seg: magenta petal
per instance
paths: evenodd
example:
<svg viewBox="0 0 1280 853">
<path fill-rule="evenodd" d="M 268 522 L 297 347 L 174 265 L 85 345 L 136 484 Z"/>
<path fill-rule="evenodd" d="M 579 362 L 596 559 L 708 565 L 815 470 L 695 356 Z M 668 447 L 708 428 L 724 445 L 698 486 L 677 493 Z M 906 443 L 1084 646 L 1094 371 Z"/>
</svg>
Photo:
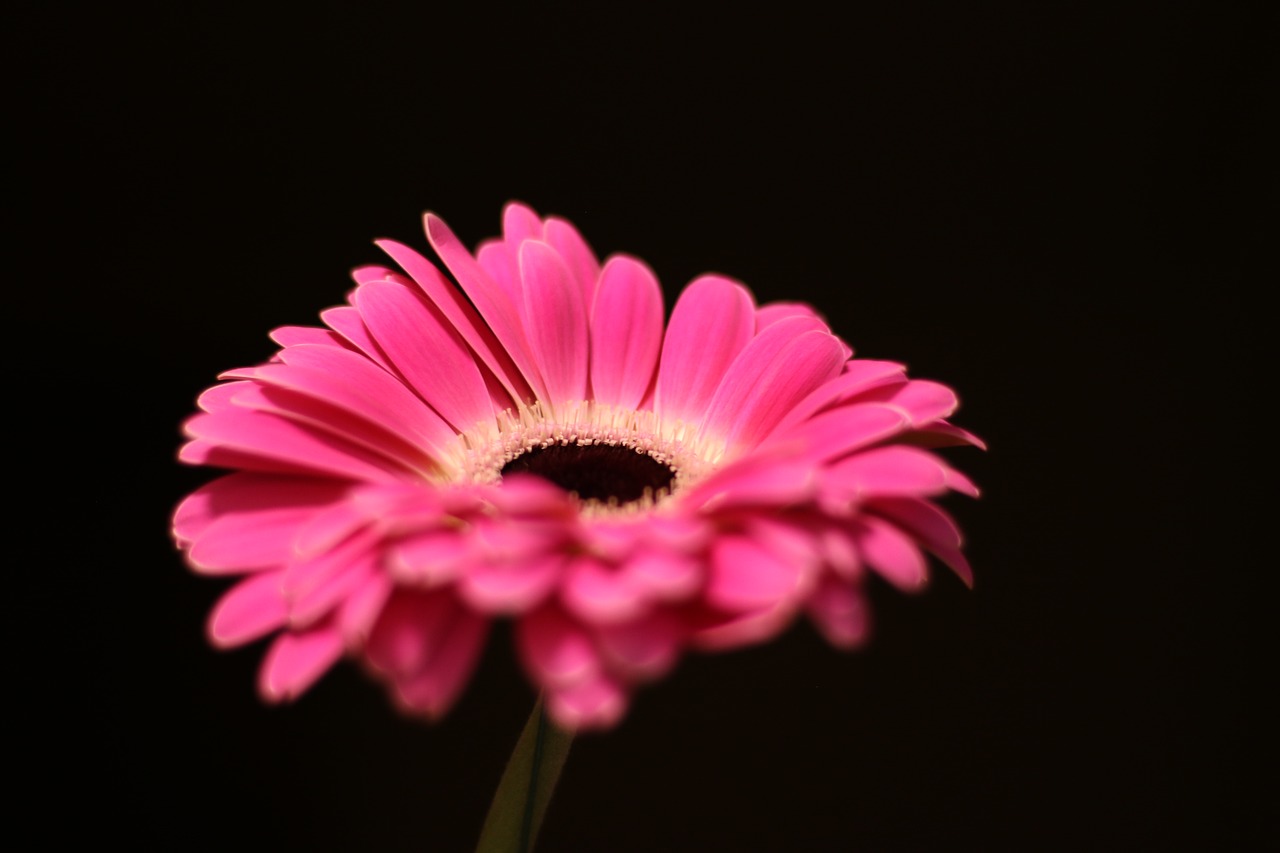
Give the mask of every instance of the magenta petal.
<svg viewBox="0 0 1280 853">
<path fill-rule="evenodd" d="M 752 448 L 769 435 L 795 405 L 816 388 L 838 375 L 844 356 L 838 340 L 826 332 L 808 330 L 805 318 L 790 318 L 771 325 L 749 343 L 732 365 L 719 386 L 708 408 L 702 433 L 710 437 L 723 437 L 730 447 Z"/>
<path fill-rule="evenodd" d="M 924 450 L 901 445 L 872 449 L 852 456 L 835 464 L 829 470 L 832 479 L 840 484 L 853 487 L 858 496 L 914 496 L 940 494 L 950 486 L 949 469 L 936 457 Z"/>
<path fill-rule="evenodd" d="M 439 270 L 411 248 L 390 240 L 381 240 L 376 244 L 403 267 L 435 307 L 439 309 L 458 333 L 512 396 L 514 400 L 525 400 L 531 397 L 529 386 L 507 349 L 467 300 Z M 465 251 L 455 244 L 456 250 L 465 256 Z M 447 265 L 450 258 L 442 255 Z"/>
<path fill-rule="evenodd" d="M 925 558 L 911 538 L 892 525 L 874 517 L 864 517 L 854 535 L 862 556 L 868 565 L 896 586 L 907 591 L 917 591 L 927 583 L 928 578 Z"/>
<path fill-rule="evenodd" d="M 281 571 L 255 575 L 238 583 L 222 596 L 211 613 L 208 623 L 208 635 L 214 644 L 221 647 L 231 647 L 252 641 L 283 627 L 287 619 L 287 609 L 280 587 Z"/>
<path fill-rule="evenodd" d="M 557 724 L 571 731 L 608 728 L 616 725 L 625 712 L 627 701 L 626 693 L 610 679 L 602 676 L 578 682 L 568 686 L 552 689 L 547 698 L 548 711 Z"/>
<path fill-rule="evenodd" d="M 345 643 L 349 647 L 363 646 L 393 591 L 393 581 L 379 572 L 370 577 L 344 601 L 338 612 L 338 626 Z"/>
<path fill-rule="evenodd" d="M 631 408 L 638 407 L 650 388 L 663 339 L 663 298 L 657 279 L 644 264 L 627 257 L 615 256 L 608 261 L 601 275 L 591 317 L 591 382 L 594 398 L 600 402 Z"/>
<path fill-rule="evenodd" d="M 564 261 L 572 276 L 582 289 L 584 305 L 591 308 L 601 272 L 600 265 L 593 252 L 574 226 L 564 220 L 554 217 L 549 217 L 544 224 L 544 239 Z"/>
<path fill-rule="evenodd" d="M 718 276 L 703 276 L 692 282 L 683 292 L 675 304 L 662 349 L 655 400 L 655 411 L 665 419 L 696 423 L 700 421 L 726 371 L 754 334 L 754 307 L 751 295 L 740 284 Z"/>
<path fill-rule="evenodd" d="M 400 285 L 385 283 L 371 283 L 360 288 L 355 295 L 356 304 L 375 339 L 400 372 L 421 397 L 460 433 L 493 416 L 492 403 L 482 375 L 465 343 L 438 311 L 413 291 Z"/>
<path fill-rule="evenodd" d="M 580 558 L 570 562 L 562 591 L 564 606 L 572 613 L 587 622 L 605 624 L 632 619 L 644 610 L 645 602 L 630 585 L 627 576 L 616 568 L 588 558 Z"/>
<path fill-rule="evenodd" d="M 506 291 L 492 280 L 486 272 L 465 249 L 445 223 L 435 215 L 428 213 L 424 218 L 428 239 L 446 265 L 453 273 L 483 319 L 540 400 L 546 397 L 540 374 L 532 356 L 517 304 L 512 301 Z"/>
<path fill-rule="evenodd" d="M 259 688 L 264 699 L 273 702 L 292 700 L 304 692 L 340 658 L 343 651 L 342 637 L 334 627 L 327 625 L 306 631 L 284 633 L 272 644 L 260 669 Z"/>
<path fill-rule="evenodd" d="M 374 340 L 359 312 L 354 306 L 338 306 L 321 312 L 321 319 L 340 336 L 373 362 L 393 376 L 403 379 Z"/>
<path fill-rule="evenodd" d="M 557 690 L 592 679 L 600 670 L 599 656 L 586 632 L 554 607 L 544 607 L 518 620 L 515 631 L 518 648 L 524 664 L 535 681 L 546 689 Z"/>
<path fill-rule="evenodd" d="M 249 411 L 229 410 L 215 414 L 196 414 L 184 426 L 190 436 L 212 445 L 241 453 L 265 457 L 320 474 L 373 482 L 395 483 L 405 475 L 398 467 L 348 442 L 334 437 L 321 435 L 312 430 L 278 417 Z M 216 454 L 194 453 L 188 454 L 180 451 L 180 457 L 189 461 L 217 463 Z M 241 463 L 232 467 L 250 467 Z"/>
<path fill-rule="evenodd" d="M 557 554 L 537 557 L 517 562 L 492 563 L 484 562 L 472 566 L 460 575 L 457 586 L 459 596 L 471 607 L 484 613 L 509 614 L 524 612 L 540 604 L 551 591 L 560 577 L 564 558 Z"/>
<path fill-rule="evenodd" d="M 776 554 L 747 538 L 738 536 L 725 536 L 713 548 L 705 599 L 711 606 L 728 611 L 747 611 L 767 609 L 790 598 L 799 588 L 801 573 L 799 568 L 779 558 Z"/>
<path fill-rule="evenodd" d="M 704 576 L 703 561 L 679 553 L 646 549 L 638 552 L 621 567 L 628 586 L 649 598 L 667 601 L 683 600 L 694 594 L 701 586 Z"/>
<path fill-rule="evenodd" d="M 808 600 L 806 605 L 809 616 L 827 640 L 837 648 L 852 649 L 861 644 L 866 638 L 869 631 L 869 613 L 862 595 L 847 581 L 828 575 L 823 578 Z"/>
<path fill-rule="evenodd" d="M 369 636 L 366 648 L 367 659 L 374 668 L 396 680 L 411 677 L 426 665 L 439 640 L 461 608 L 451 593 L 441 590 L 426 592 L 397 590 L 385 604 Z"/>
<path fill-rule="evenodd" d="M 684 633 L 677 619 L 665 612 L 659 612 L 630 622 L 597 627 L 596 636 L 600 648 L 612 670 L 633 681 L 657 678 L 668 672 L 677 660 Z"/>
<path fill-rule="evenodd" d="M 489 625 L 489 621 L 460 607 L 444 632 L 437 637 L 435 651 L 423 668 L 413 675 L 397 682 L 397 696 L 408 709 L 425 713 L 436 718 L 444 715 L 455 702 L 473 671 L 485 644 Z"/>
<path fill-rule="evenodd" d="M 586 399 L 590 347 L 587 317 L 581 291 L 554 250 L 544 243 L 528 241 L 519 246 L 519 264 L 524 296 L 523 312 L 529 341 L 549 396 L 542 401 L 553 406 Z"/>
</svg>

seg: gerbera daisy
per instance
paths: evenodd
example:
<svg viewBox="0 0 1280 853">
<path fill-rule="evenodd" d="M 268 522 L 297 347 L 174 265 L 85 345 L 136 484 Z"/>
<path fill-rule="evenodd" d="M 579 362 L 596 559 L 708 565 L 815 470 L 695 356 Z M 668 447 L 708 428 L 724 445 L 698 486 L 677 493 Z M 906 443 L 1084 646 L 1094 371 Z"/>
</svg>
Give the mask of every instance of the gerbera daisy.
<svg viewBox="0 0 1280 853">
<path fill-rule="evenodd" d="M 953 391 L 934 382 L 909 379 L 898 363 L 857 359 L 814 310 L 796 302 L 758 306 L 743 285 L 715 274 L 697 278 L 681 293 L 666 324 L 659 281 L 640 260 L 617 254 L 601 265 L 571 224 L 512 203 L 505 211 L 502 236 L 469 253 L 438 216 L 425 216 L 428 240 L 462 290 L 414 250 L 390 240 L 378 243 L 400 268 L 357 268 L 347 304 L 321 312 L 323 327 L 283 327 L 270 334 L 280 348 L 265 364 L 227 372 L 201 396 L 180 459 L 234 471 L 191 494 L 176 510 L 173 534 L 196 572 L 242 577 L 214 607 L 207 628 L 214 644 L 231 647 L 275 634 L 261 667 L 260 690 L 270 701 L 296 698 L 345 653 L 365 661 L 404 707 L 436 718 L 446 712 L 470 677 L 494 618 L 512 619 L 519 657 L 557 724 L 570 730 L 616 724 L 636 686 L 665 674 L 688 649 L 727 649 L 769 640 L 803 614 L 837 647 L 854 647 L 867 635 L 863 583 L 869 570 L 910 591 L 926 583 L 926 551 L 970 581 L 957 526 L 932 500 L 950 490 L 976 494 L 972 484 L 925 447 L 978 441 L 946 421 L 958 404 Z"/>
</svg>

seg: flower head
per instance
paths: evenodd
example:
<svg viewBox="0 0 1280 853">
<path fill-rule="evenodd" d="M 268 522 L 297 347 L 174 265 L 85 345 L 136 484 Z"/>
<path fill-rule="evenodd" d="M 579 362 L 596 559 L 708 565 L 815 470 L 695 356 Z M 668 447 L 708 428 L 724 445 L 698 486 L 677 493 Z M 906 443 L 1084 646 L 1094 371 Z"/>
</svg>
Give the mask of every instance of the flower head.
<svg viewBox="0 0 1280 853">
<path fill-rule="evenodd" d="M 719 275 L 700 276 L 682 292 L 665 324 L 662 292 L 652 271 L 633 258 L 616 254 L 601 265 L 571 224 L 512 203 L 505 211 L 503 235 L 469 254 L 439 218 L 426 216 L 428 239 L 462 290 L 418 253 L 390 240 L 379 244 L 401 268 L 358 268 L 348 304 L 321 312 L 323 327 L 283 327 L 270 335 L 281 349 L 264 364 L 228 372 L 198 400 L 201 412 L 186 422 L 182 461 L 232 470 L 187 497 L 176 510 L 173 534 L 196 572 L 240 577 L 214 608 L 208 626 L 213 643 L 231 647 L 274 634 L 261 669 L 260 691 L 272 701 L 297 697 L 344 654 L 359 658 L 388 683 L 399 705 L 435 717 L 447 712 L 472 672 L 494 619 L 511 619 L 520 659 L 560 725 L 570 729 L 611 726 L 622 716 L 635 686 L 663 675 L 689 649 L 726 649 L 767 641 L 804 614 L 837 647 L 854 647 L 867 635 L 863 583 L 870 571 L 909 591 L 925 584 L 927 551 L 969 581 L 957 526 L 932 500 L 950 490 L 976 494 L 973 484 L 925 448 L 978 441 L 946 421 L 958 402 L 945 385 L 908 378 L 902 364 L 858 359 L 811 307 L 793 302 L 757 306 L 745 287 Z"/>
</svg>

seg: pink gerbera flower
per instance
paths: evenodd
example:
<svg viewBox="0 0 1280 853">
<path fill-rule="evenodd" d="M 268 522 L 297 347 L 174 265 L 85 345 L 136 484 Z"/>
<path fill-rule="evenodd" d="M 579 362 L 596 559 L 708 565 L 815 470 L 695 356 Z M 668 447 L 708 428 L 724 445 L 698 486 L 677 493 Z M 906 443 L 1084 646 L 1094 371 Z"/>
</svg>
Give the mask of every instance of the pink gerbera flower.
<svg viewBox="0 0 1280 853">
<path fill-rule="evenodd" d="M 666 325 L 660 284 L 643 262 L 617 254 L 602 266 L 571 224 L 513 203 L 505 210 L 503 236 L 469 254 L 439 217 L 426 215 L 427 237 L 463 292 L 422 256 L 394 241 L 379 244 L 402 269 L 358 268 L 348 304 L 321 312 L 324 327 L 283 327 L 271 333 L 280 350 L 264 364 L 231 371 L 202 395 L 179 458 L 234 471 L 191 494 L 176 510 L 173 534 L 196 572 L 242 577 L 214 607 L 208 626 L 214 644 L 232 647 L 274 634 L 261 669 L 260 690 L 271 701 L 297 697 L 344 654 L 359 658 L 388 683 L 401 706 L 436 717 L 448 710 L 470 676 L 494 618 L 512 619 L 520 658 L 558 724 L 569 729 L 614 725 L 637 685 L 665 674 L 688 649 L 727 649 L 769 640 L 803 614 L 837 647 L 854 647 L 867 635 L 863 584 L 869 570 L 910 591 L 926 583 L 926 551 L 970 581 L 957 526 L 931 500 L 952 489 L 976 495 L 971 483 L 924 447 L 978 441 L 945 420 L 958 406 L 955 393 L 939 383 L 908 379 L 902 364 L 858 359 L 810 307 L 792 302 L 757 306 L 744 286 L 718 275 L 701 276 L 683 290 Z"/>
</svg>

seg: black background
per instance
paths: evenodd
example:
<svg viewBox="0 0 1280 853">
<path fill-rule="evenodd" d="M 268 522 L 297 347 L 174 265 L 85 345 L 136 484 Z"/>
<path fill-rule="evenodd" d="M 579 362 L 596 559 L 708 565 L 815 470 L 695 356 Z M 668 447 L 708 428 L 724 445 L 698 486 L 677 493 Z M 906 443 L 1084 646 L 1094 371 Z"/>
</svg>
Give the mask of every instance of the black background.
<svg viewBox="0 0 1280 853">
<path fill-rule="evenodd" d="M 949 501 L 966 528 L 978 581 L 972 593 L 943 571 L 920 597 L 875 586 L 876 636 L 854 655 L 833 652 L 803 625 L 765 648 L 686 660 L 670 678 L 643 692 L 618 730 L 577 742 L 541 838 L 541 850 L 1071 850 L 1253 844 L 1265 815 L 1251 806 L 1244 772 L 1262 759 L 1246 710 L 1265 669 L 1252 661 L 1261 631 L 1242 606 L 1275 559 L 1252 552 L 1268 385 L 1241 381 L 1262 356 L 1245 293 L 1274 225 L 1252 211 L 1274 187 L 1262 166 L 1263 59 L 1275 42 L 1268 15 L 1228 4 L 881 4 L 851 7 L 844 20 L 788 3 L 757 13 L 629 6 L 602 12 L 317 2 L 294 8 L 183 4 L 18 4 L 9 170 L 16 197 L 8 313 L 12 485 L 19 486 L 10 651 L 10 780 L 20 786 L 20 827 L 49 842 L 85 837 L 138 849 L 468 850 L 532 696 L 500 631 L 463 700 L 434 728 L 400 717 L 354 666 L 342 665 L 293 707 L 264 708 L 253 693 L 258 650 L 210 651 L 201 630 L 222 584 L 187 573 L 167 538 L 168 513 L 208 473 L 177 466 L 178 425 L 219 371 L 264 359 L 273 326 L 311 323 L 350 288 L 347 269 L 383 260 L 370 239 L 387 235 L 425 250 L 419 214 L 434 209 L 471 245 L 498 232 L 501 205 L 513 198 L 573 220 L 601 256 L 621 250 L 648 260 L 671 299 L 692 276 L 712 269 L 745 280 L 760 298 L 813 302 L 864 357 L 896 359 L 961 391 L 960 422 L 987 438 L 992 450 L 950 453 L 986 490 L 981 501 Z"/>
</svg>

